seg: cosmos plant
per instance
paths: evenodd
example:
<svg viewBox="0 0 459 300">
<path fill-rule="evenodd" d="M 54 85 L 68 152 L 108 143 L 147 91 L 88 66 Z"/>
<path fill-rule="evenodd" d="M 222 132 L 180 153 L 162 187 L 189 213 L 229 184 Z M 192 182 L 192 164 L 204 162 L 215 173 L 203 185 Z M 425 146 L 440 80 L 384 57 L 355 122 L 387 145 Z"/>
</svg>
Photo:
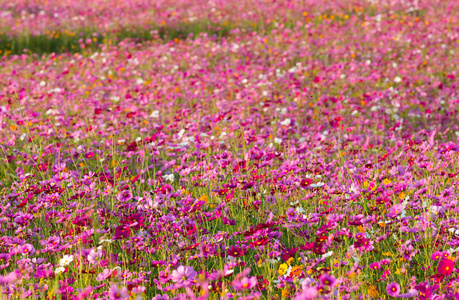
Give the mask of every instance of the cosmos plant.
<svg viewBox="0 0 459 300">
<path fill-rule="evenodd" d="M 459 97 L 457 92 L 458 36 L 458 1 L 251 1 L 145 1 L 2 1 L 2 40 L 15 41 L 0 61 L 0 287 L 2 299 L 361 299 L 458 299 L 459 293 L 457 258 L 459 247 L 458 201 Z M 77 50 L 37 54 L 26 51 L 11 52 L 35 36 L 62 33 L 80 35 Z M 199 22 L 231 28 L 224 36 L 201 29 L 200 33 L 169 40 L 159 38 L 161 29 Z M 143 28 L 153 35 L 143 39 L 121 39 L 122 32 Z M 99 34 L 118 37 L 117 43 L 100 43 Z"/>
</svg>

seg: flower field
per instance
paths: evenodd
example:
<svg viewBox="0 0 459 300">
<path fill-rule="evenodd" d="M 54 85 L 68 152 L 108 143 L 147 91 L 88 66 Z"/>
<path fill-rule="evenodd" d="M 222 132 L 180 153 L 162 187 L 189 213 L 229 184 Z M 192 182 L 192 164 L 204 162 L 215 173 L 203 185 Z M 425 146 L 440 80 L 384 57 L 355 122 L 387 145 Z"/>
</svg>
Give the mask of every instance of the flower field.
<svg viewBox="0 0 459 300">
<path fill-rule="evenodd" d="M 459 190 L 459 88 L 459 2 L 452 0 L 383 0 L 379 1 L 259 0 L 176 0 L 164 1 L 0 0 L 0 299 L 357 299 L 459 299 Z"/>
</svg>

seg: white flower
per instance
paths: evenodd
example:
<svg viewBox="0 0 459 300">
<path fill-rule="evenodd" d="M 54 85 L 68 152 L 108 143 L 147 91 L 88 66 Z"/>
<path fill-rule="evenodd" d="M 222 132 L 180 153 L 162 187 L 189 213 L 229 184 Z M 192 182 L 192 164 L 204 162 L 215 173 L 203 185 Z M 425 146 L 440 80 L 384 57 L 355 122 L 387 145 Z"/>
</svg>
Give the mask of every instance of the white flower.
<svg viewBox="0 0 459 300">
<path fill-rule="evenodd" d="M 319 182 L 315 184 L 311 184 L 310 187 L 315 188 L 321 187 L 325 185 L 324 184 L 323 182 Z"/>
<path fill-rule="evenodd" d="M 296 211 L 301 214 L 304 214 L 305 212 L 304 208 L 299 206 L 299 207 L 296 208 Z"/>
<path fill-rule="evenodd" d="M 55 269 L 55 274 L 59 274 L 64 272 L 65 270 L 65 268 L 61 267 L 59 267 Z"/>
<path fill-rule="evenodd" d="M 398 83 L 402 81 L 402 79 L 398 76 L 397 75 L 394 79 L 394 82 Z"/>
<path fill-rule="evenodd" d="M 46 84 L 46 82 L 45 81 L 41 81 L 40 84 L 40 86 L 45 86 Z"/>
<path fill-rule="evenodd" d="M 230 275 L 234 273 L 234 269 L 229 269 L 225 272 L 225 276 L 226 276 Z"/>
<path fill-rule="evenodd" d="M 155 110 L 151 113 L 150 118 L 159 118 L 159 111 L 157 110 Z"/>
<path fill-rule="evenodd" d="M 99 244 L 102 244 L 104 242 L 111 243 L 114 241 L 110 239 L 103 239 L 101 240 L 100 240 Z"/>
<path fill-rule="evenodd" d="M 178 137 L 179 139 L 182 138 L 182 137 L 185 132 L 185 130 L 183 129 L 181 129 L 178 134 Z"/>
<path fill-rule="evenodd" d="M 141 78 L 137 78 L 136 83 L 137 84 L 143 84 L 144 82 L 145 81 Z"/>
<path fill-rule="evenodd" d="M 330 251 L 322 255 L 322 259 L 330 257 L 333 255 L 333 251 Z"/>
<path fill-rule="evenodd" d="M 278 257 L 275 259 L 269 259 L 268 261 L 273 264 L 275 264 L 279 262 L 280 260 L 280 258 Z"/>
<path fill-rule="evenodd" d="M 281 122 L 281 125 L 285 126 L 289 126 L 291 124 L 291 120 L 289 118 L 285 119 L 285 120 Z"/>
<path fill-rule="evenodd" d="M 69 264 L 73 261 L 73 255 L 64 255 L 64 257 L 59 261 L 59 265 L 63 267 L 64 266 L 68 265 Z"/>
<path fill-rule="evenodd" d="M 168 181 L 172 182 L 176 179 L 175 178 L 174 174 L 167 174 L 163 176 L 164 179 Z"/>
<path fill-rule="evenodd" d="M 281 144 L 282 143 L 282 139 L 278 138 L 275 138 L 274 141 L 276 144 Z"/>
</svg>

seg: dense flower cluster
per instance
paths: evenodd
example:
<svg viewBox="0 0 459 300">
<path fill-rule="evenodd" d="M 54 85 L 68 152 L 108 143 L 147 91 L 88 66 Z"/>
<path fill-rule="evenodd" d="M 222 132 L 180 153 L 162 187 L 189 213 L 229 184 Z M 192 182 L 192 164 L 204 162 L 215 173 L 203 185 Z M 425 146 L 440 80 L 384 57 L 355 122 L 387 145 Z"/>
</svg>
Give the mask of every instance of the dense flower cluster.
<svg viewBox="0 0 459 300">
<path fill-rule="evenodd" d="M 459 97 L 457 90 L 458 34 L 457 1 L 381 1 L 358 4 L 316 1 L 181 1 L 173 1 L 179 18 L 197 16 L 214 20 L 216 15 L 231 23 L 243 20 L 277 20 L 269 33 L 234 29 L 229 36 L 219 39 L 204 34 L 194 39 L 139 44 L 129 40 L 85 54 L 51 54 L 40 59 L 26 53 L 0 59 L 0 287 L 3 298 L 60 299 L 354 299 L 374 298 L 455 299 L 459 296 L 459 283 L 456 265 L 459 242 L 458 203 Z M 63 20 L 55 26 L 83 26 L 116 21 L 115 14 L 129 26 L 148 18 L 147 1 L 50 1 L 45 5 L 37 0 L 2 3 L 5 17 L 1 22 L 15 23 L 19 32 L 31 25 L 24 20 L 32 15 Z M 166 14 L 169 1 L 157 1 L 154 14 Z M 87 18 L 70 25 L 76 11 Z M 243 15 L 235 13 L 242 5 L 247 5 Z"/>
<path fill-rule="evenodd" d="M 362 16 L 368 11 L 369 17 L 374 15 L 375 11 L 399 13 L 417 15 L 431 9 L 435 4 L 435 9 L 453 11 L 458 8 L 454 1 L 390 0 L 381 0 L 377 5 L 346 0 L 337 2 L 333 1 L 301 0 L 279 1 L 254 0 L 246 1 L 238 0 L 234 1 L 212 0 L 205 1 L 197 0 L 174 0 L 162 1 L 134 0 L 111 1 L 99 0 L 88 1 L 80 0 L 50 0 L 46 1 L 38 0 L 18 0 L 14 1 L 0 0 L 0 6 L 2 10 L 0 21 L 0 34 L 21 36 L 25 34 L 37 35 L 51 32 L 63 34 L 71 32 L 78 32 L 83 28 L 95 28 L 99 34 L 116 31 L 146 28 L 155 24 L 171 26 L 184 23 L 207 22 L 224 25 L 228 24 L 239 25 L 243 23 L 266 25 L 273 22 L 294 23 L 300 20 L 313 20 L 319 15 L 326 14 L 333 19 L 356 14 Z"/>
</svg>

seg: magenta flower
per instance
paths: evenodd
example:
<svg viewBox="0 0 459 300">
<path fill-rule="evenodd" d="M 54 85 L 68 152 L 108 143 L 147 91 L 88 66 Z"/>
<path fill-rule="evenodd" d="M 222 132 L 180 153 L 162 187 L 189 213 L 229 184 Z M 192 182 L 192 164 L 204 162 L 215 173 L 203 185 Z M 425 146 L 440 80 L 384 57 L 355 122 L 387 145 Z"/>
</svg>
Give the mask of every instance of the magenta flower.
<svg viewBox="0 0 459 300">
<path fill-rule="evenodd" d="M 379 262 L 375 262 L 369 265 L 369 267 L 370 269 L 377 270 L 381 268 L 381 263 Z"/>
<path fill-rule="evenodd" d="M 415 287 L 418 292 L 418 296 L 420 300 L 425 300 L 430 299 L 433 293 L 433 289 L 428 282 L 422 282 Z"/>
<path fill-rule="evenodd" d="M 333 276 L 326 273 L 319 278 L 319 279 L 322 284 L 328 286 L 332 287 L 336 282 L 336 278 Z"/>
<path fill-rule="evenodd" d="M 383 259 L 380 261 L 381 265 L 386 265 L 390 264 L 391 260 L 388 258 L 384 259 Z"/>
<path fill-rule="evenodd" d="M 112 271 L 108 269 L 104 269 L 104 271 L 97 276 L 96 279 L 98 281 L 103 281 L 107 279 L 111 276 L 112 272 Z"/>
<path fill-rule="evenodd" d="M 20 247 L 19 252 L 24 255 L 33 255 L 35 252 L 35 248 L 30 244 L 26 244 L 18 247 Z"/>
<path fill-rule="evenodd" d="M 442 254 L 440 251 L 438 251 L 434 252 L 431 256 L 431 260 L 435 260 L 435 261 L 441 258 Z"/>
<path fill-rule="evenodd" d="M 132 192 L 131 194 L 130 190 L 123 190 L 122 192 L 117 195 L 117 199 L 122 202 L 131 200 L 133 197 Z"/>
<path fill-rule="evenodd" d="M 179 269 L 173 271 L 171 277 L 172 280 L 179 286 L 190 286 L 194 278 L 196 278 L 197 274 L 192 267 L 182 266 L 181 266 L 177 268 Z"/>
<path fill-rule="evenodd" d="M 443 258 L 439 263 L 437 270 L 438 274 L 443 275 L 441 276 L 446 276 L 450 275 L 453 271 L 454 267 L 454 262 L 451 260 L 447 258 Z"/>
<path fill-rule="evenodd" d="M 161 295 L 160 294 L 156 295 L 156 296 L 151 299 L 153 300 L 168 300 L 170 299 L 168 295 L 167 294 Z"/>
<path fill-rule="evenodd" d="M 89 152 L 85 153 L 85 158 L 89 159 L 93 157 L 94 157 L 95 153 L 93 152 Z"/>
<path fill-rule="evenodd" d="M 232 286 L 238 291 L 246 289 L 250 289 L 254 287 L 257 283 L 256 277 L 243 277 L 240 281 L 237 277 L 232 283 Z"/>
<path fill-rule="evenodd" d="M 412 298 L 417 296 L 418 295 L 418 291 L 415 289 L 410 289 L 407 293 L 401 294 L 398 295 L 397 298 Z"/>
<path fill-rule="evenodd" d="M 15 281 L 20 278 L 18 275 L 19 274 L 15 271 L 14 271 L 4 276 L 0 276 L 0 285 L 6 285 Z"/>
<path fill-rule="evenodd" d="M 39 269 L 38 268 L 33 276 L 35 278 L 50 278 L 54 276 L 54 274 L 55 276 L 52 266 L 47 267 L 43 267 Z"/>
<path fill-rule="evenodd" d="M 318 290 L 314 287 L 306 287 L 308 288 L 304 289 L 302 293 L 296 296 L 295 296 L 294 300 L 310 300 L 316 298 L 318 294 Z"/>
<path fill-rule="evenodd" d="M 391 283 L 386 286 L 386 290 L 389 296 L 396 297 L 399 295 L 400 291 L 400 287 L 398 283 L 394 282 Z"/>
</svg>

